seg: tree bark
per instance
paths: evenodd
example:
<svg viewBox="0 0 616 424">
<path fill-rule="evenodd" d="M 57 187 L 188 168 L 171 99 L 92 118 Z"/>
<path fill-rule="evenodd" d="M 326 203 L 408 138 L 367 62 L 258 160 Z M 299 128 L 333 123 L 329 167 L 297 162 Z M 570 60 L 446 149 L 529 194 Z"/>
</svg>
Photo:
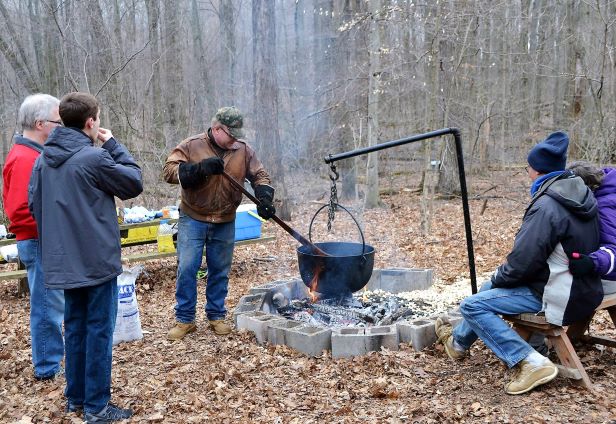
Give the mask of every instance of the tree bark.
<svg viewBox="0 0 616 424">
<path fill-rule="evenodd" d="M 163 131 L 163 119 L 161 95 L 160 58 L 159 35 L 160 15 L 159 0 L 144 0 L 147 13 L 148 36 L 150 44 L 150 63 L 149 90 L 151 98 L 151 111 L 150 126 L 144 128 L 144 132 L 156 145 L 161 146 L 167 149 L 166 143 Z"/>
<path fill-rule="evenodd" d="M 276 191 L 277 203 L 277 215 L 284 220 L 291 220 L 291 206 L 288 200 L 287 189 L 285 182 L 285 172 L 279 130 L 279 120 L 278 88 L 276 82 L 277 59 L 276 48 L 276 4 L 267 0 L 252 0 L 252 19 L 254 66 L 253 71 L 255 83 L 254 90 L 254 99 L 259 99 L 254 108 L 256 128 L 256 138 L 261 141 L 260 146 L 269 146 L 267 155 L 263 148 L 259 153 L 261 159 L 271 174 Z"/>
<path fill-rule="evenodd" d="M 235 92 L 237 84 L 236 77 L 236 48 L 235 25 L 236 21 L 233 1 L 229 0 L 221 0 L 219 18 L 222 37 L 221 43 L 223 59 L 222 61 L 223 67 L 221 74 L 222 80 L 220 85 L 222 89 L 221 92 L 221 105 L 226 106 L 230 106 L 236 103 L 236 99 Z"/>
<path fill-rule="evenodd" d="M 369 40 L 368 48 L 369 52 L 369 81 L 367 101 L 368 102 L 367 131 L 367 143 L 368 147 L 378 144 L 380 135 L 379 120 L 379 105 L 381 89 L 380 83 L 381 77 L 380 55 L 381 41 L 380 37 L 379 20 L 381 0 L 374 0 L 369 3 L 370 21 L 370 25 L 368 38 Z M 367 209 L 379 207 L 381 203 L 379 193 L 378 156 L 378 152 L 368 154 L 366 174 L 366 183 L 365 206 Z"/>
</svg>

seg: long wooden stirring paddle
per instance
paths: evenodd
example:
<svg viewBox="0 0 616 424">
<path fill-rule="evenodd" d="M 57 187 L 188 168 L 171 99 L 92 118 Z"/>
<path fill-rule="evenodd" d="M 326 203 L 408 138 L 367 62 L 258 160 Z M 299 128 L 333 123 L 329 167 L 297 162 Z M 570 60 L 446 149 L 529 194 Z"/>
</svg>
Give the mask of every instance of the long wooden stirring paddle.
<svg viewBox="0 0 616 424">
<path fill-rule="evenodd" d="M 275 214 L 270 218 L 279 225 L 301 244 L 310 248 L 313 254 L 321 256 L 331 256 L 312 243 L 298 232 L 283 221 Z M 242 184 L 237 181 L 224 170 L 221 175 L 225 178 L 237 189 L 245 195 L 258 206 L 262 203 L 248 191 L 244 187 Z"/>
</svg>

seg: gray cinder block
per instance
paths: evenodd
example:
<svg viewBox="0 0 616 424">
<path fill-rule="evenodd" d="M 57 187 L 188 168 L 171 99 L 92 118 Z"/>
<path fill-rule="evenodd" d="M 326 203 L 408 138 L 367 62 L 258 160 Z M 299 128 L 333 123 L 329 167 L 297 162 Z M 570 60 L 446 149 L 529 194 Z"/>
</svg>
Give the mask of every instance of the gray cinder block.
<svg viewBox="0 0 616 424">
<path fill-rule="evenodd" d="M 365 335 L 364 328 L 340 328 L 332 331 L 331 339 L 332 349 L 332 357 L 336 358 L 357 356 L 366 354 L 368 350 L 366 350 Z"/>
<path fill-rule="evenodd" d="M 237 328 L 238 323 L 237 319 L 238 315 L 247 313 L 260 311 L 262 309 L 264 301 L 266 297 L 266 293 L 262 293 L 258 294 L 251 294 L 243 296 L 240 300 L 236 308 L 234 309 L 233 314 L 234 322 Z"/>
<path fill-rule="evenodd" d="M 264 294 L 270 292 L 277 285 L 278 281 L 274 281 L 276 282 L 270 282 L 254 287 L 250 288 L 249 294 L 253 295 L 256 294 Z"/>
<path fill-rule="evenodd" d="M 427 289 L 432 286 L 433 280 L 433 269 L 395 268 L 388 269 L 381 269 L 375 270 L 366 286 L 366 290 L 375 290 L 379 289 L 391 293 L 398 293 L 416 290 L 422 290 Z"/>
<path fill-rule="evenodd" d="M 435 343 L 436 339 L 436 335 L 434 325 L 434 320 L 426 319 L 420 319 L 412 321 L 406 321 L 398 322 L 397 326 L 400 342 L 412 344 L 413 349 L 419 351 Z"/>
<path fill-rule="evenodd" d="M 372 291 L 379 289 L 380 289 L 381 283 L 381 269 L 373 269 L 373 271 L 369 280 L 365 287 L 365 290 Z"/>
<path fill-rule="evenodd" d="M 397 351 L 399 348 L 399 338 L 396 326 L 394 323 L 393 325 L 383 326 L 367 327 L 365 330 L 366 336 L 372 339 L 377 341 L 380 346 L 379 351 L 381 346 L 388 349 Z"/>
<path fill-rule="evenodd" d="M 277 321 L 272 323 L 268 326 L 267 331 L 267 341 L 272 344 L 277 345 L 282 345 L 286 344 L 287 334 L 289 329 L 291 329 L 302 326 L 304 324 L 301 322 L 293 321 L 284 319 L 286 320 Z"/>
<path fill-rule="evenodd" d="M 382 346 L 394 350 L 398 350 L 398 336 L 395 325 L 390 326 L 363 328 L 347 328 L 337 329 L 332 332 L 331 342 L 332 344 L 332 357 L 338 358 L 364 355 L 372 351 L 379 351 Z"/>
<path fill-rule="evenodd" d="M 269 313 L 277 314 L 277 307 L 287 305 L 291 300 L 309 298 L 309 293 L 308 288 L 304 285 L 301 279 L 292 279 L 294 280 L 278 281 L 270 284 L 271 285 L 265 293 L 265 298 L 262 306 L 262 310 Z M 278 302 L 274 301 L 278 298 Z"/>
<path fill-rule="evenodd" d="M 324 328 L 313 326 L 302 326 L 294 328 L 288 330 L 285 335 L 286 340 L 285 341 L 286 345 L 293 349 L 297 350 L 311 357 L 320 356 L 324 350 L 331 350 L 332 342 L 331 343 L 332 329 Z"/>
<path fill-rule="evenodd" d="M 267 330 L 270 325 L 278 321 L 285 321 L 285 318 L 259 311 L 237 315 L 237 329 L 245 329 L 254 333 L 258 343 L 262 344 L 267 341 Z"/>
</svg>

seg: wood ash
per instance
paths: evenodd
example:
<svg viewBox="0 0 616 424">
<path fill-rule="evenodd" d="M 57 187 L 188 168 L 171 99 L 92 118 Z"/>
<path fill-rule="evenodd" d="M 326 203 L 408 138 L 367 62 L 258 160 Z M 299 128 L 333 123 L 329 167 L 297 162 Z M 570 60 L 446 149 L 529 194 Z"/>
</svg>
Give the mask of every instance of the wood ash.
<svg viewBox="0 0 616 424">
<path fill-rule="evenodd" d="M 313 302 L 309 299 L 293 299 L 285 303 L 285 305 L 277 308 L 277 312 L 288 319 L 303 322 L 310 325 L 324 327 L 360 327 L 389 325 L 401 320 L 410 320 L 442 314 L 454 307 L 459 299 L 437 293 L 431 290 L 420 290 L 395 294 L 379 290 L 358 292 L 352 295 L 323 299 Z"/>
</svg>

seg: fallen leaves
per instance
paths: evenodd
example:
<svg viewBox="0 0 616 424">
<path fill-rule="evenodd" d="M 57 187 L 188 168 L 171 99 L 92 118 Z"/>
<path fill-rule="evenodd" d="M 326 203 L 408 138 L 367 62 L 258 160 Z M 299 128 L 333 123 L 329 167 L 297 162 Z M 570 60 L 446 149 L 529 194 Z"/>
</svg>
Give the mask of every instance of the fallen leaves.
<svg viewBox="0 0 616 424">
<path fill-rule="evenodd" d="M 392 382 L 385 377 L 381 377 L 374 380 L 369 390 L 372 397 L 379 399 L 396 399 L 401 395 L 396 389 L 392 387 Z"/>
<path fill-rule="evenodd" d="M 351 359 L 334 359 L 327 353 L 318 358 L 308 358 L 284 346 L 259 346 L 251 333 L 237 332 L 222 338 L 214 335 L 207 327 L 203 312 L 205 293 L 203 281 L 198 284 L 197 331 L 181 342 L 170 342 L 164 337 L 174 321 L 176 260 L 167 259 L 147 263 L 137 285 L 144 340 L 114 347 L 113 384 L 113 401 L 123 406 L 130 405 L 136 413 L 131 422 L 174 423 L 290 423 L 294 424 L 367 422 L 371 423 L 512 422 L 608 422 L 616 417 L 616 377 L 614 349 L 581 351 L 598 391 L 594 394 L 580 390 L 561 378 L 528 395 L 512 397 L 503 393 L 502 386 L 505 367 L 479 342 L 473 347 L 470 358 L 454 363 L 438 347 L 416 352 L 404 345 L 397 351 L 383 351 Z M 451 282 L 469 277 L 460 201 L 435 201 L 432 233 L 425 238 L 419 231 L 418 196 L 402 189 L 399 194 L 385 198 L 396 208 L 370 210 L 360 214 L 367 241 L 377 247 L 376 267 L 430 267 L 441 280 Z M 0 282 L 0 422 L 17 423 L 49 422 L 82 423 L 75 414 L 64 414 L 64 378 L 49 382 L 37 382 L 32 378 L 28 323 L 29 299 L 16 297 L 16 282 Z M 252 286 L 297 275 L 296 243 L 273 224 L 267 223 L 264 231 L 278 235 L 273 243 L 240 247 L 235 250 L 227 303 L 230 311 Z M 481 201 L 471 201 L 471 211 L 479 273 L 490 272 L 502 261 L 511 246 L 522 212 L 518 204 L 502 199 L 493 199 L 483 215 L 479 216 Z M 340 215 L 331 238 L 338 240 L 358 237 L 355 226 Z M 291 225 L 299 230 L 306 229 L 314 210 L 307 210 L 298 215 Z M 592 331 L 609 330 L 609 316 L 600 315 Z M 497 190 L 509 193 L 513 184 L 523 184 L 504 180 Z M 331 237 L 324 230 L 314 237 L 320 241 Z M 265 257 L 276 257 L 274 261 L 253 260 Z"/>
<path fill-rule="evenodd" d="M 161 422 L 163 421 L 165 417 L 164 416 L 162 413 L 156 413 L 146 417 L 146 421 L 153 422 Z"/>
</svg>

